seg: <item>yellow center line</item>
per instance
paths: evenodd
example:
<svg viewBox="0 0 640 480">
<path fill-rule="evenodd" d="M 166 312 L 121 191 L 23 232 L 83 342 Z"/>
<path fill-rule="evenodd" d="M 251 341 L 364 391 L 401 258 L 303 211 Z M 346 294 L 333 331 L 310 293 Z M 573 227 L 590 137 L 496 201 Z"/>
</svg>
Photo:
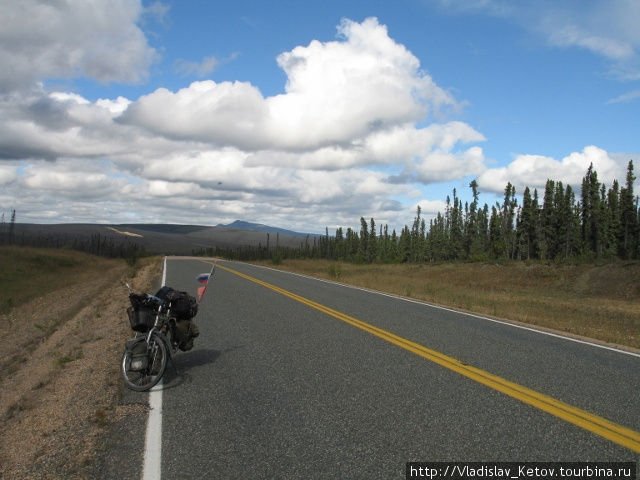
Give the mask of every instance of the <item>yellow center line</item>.
<svg viewBox="0 0 640 480">
<path fill-rule="evenodd" d="M 612 422 L 606 419 L 555 399 L 551 397 L 472 366 L 463 363 L 458 360 L 382 329 L 271 284 L 232 269 L 218 264 L 219 268 L 258 284 L 367 332 L 479 383 L 571 423 L 579 427 L 603 437 L 613 442 L 636 452 L 640 454 L 640 433 Z"/>
</svg>

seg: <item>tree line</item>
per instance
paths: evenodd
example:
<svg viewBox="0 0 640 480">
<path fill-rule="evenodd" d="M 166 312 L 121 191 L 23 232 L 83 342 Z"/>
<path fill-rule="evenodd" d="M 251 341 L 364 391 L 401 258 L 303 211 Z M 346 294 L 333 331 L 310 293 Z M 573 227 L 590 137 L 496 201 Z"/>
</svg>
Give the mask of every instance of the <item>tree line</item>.
<svg viewBox="0 0 640 480">
<path fill-rule="evenodd" d="M 5 220 L 5 216 L 4 211 L 1 215 L 0 222 L 0 244 L 12 244 L 15 239 L 15 230 L 16 212 L 13 208 L 11 211 L 10 221 L 8 224 Z"/>
<path fill-rule="evenodd" d="M 149 255 L 145 247 L 129 240 L 116 241 L 112 238 L 98 233 L 86 236 L 58 234 L 27 234 L 16 231 L 16 211 L 12 209 L 10 222 L 6 224 L 3 212 L 0 222 L 0 245 L 26 246 L 40 248 L 67 248 L 91 254 L 109 258 L 124 258 L 129 264 L 134 265 L 138 259 Z"/>
<path fill-rule="evenodd" d="M 360 217 L 360 230 L 338 228 L 332 237 L 326 227 L 324 235 L 305 237 L 298 247 L 284 247 L 268 242 L 255 246 L 215 247 L 195 250 L 191 253 L 247 261 L 271 258 L 276 263 L 287 258 L 325 259 L 358 263 L 410 263 L 456 261 L 526 260 L 560 261 L 579 260 L 590 261 L 603 258 L 640 259 L 640 211 L 633 187 L 635 179 L 633 162 L 629 160 L 625 181 L 622 187 L 616 179 L 609 189 L 599 181 L 596 171 L 591 164 L 583 178 L 579 196 L 575 195 L 572 186 L 548 179 L 541 199 L 536 189 L 525 188 L 519 205 L 515 187 L 508 182 L 501 202 L 480 206 L 478 184 L 474 179 L 470 184 L 472 201 L 463 203 L 454 188 L 452 196 L 447 196 L 445 209 L 427 223 L 418 205 L 411 227 L 407 225 L 398 233 L 385 225 L 378 225 L 373 218 Z M 55 235 L 18 235 L 16 231 L 16 212 L 12 209 L 10 222 L 5 222 L 4 213 L 0 222 L 0 244 L 11 244 L 59 248 L 65 247 L 108 257 L 122 257 L 135 264 L 136 259 L 147 254 L 144 247 L 128 240 L 119 242 L 99 234 L 84 238 Z"/>
<path fill-rule="evenodd" d="M 474 180 L 469 184 L 473 201 L 463 203 L 454 188 L 452 197 L 447 196 L 445 212 L 440 212 L 427 223 L 419 206 L 411 226 L 405 225 L 399 234 L 394 230 L 389 232 L 388 225 L 378 226 L 373 218 L 368 221 L 360 217 L 360 230 L 338 228 L 332 237 L 326 228 L 324 236 L 308 237 L 296 248 L 261 245 L 249 247 L 211 248 L 194 251 L 195 254 L 217 256 L 241 260 L 273 259 L 276 263 L 285 258 L 321 258 L 358 263 L 381 263 L 506 260 L 587 261 L 604 258 L 640 259 L 640 212 L 633 188 L 634 180 L 633 162 L 629 160 L 624 187 L 616 180 L 609 189 L 599 181 L 596 171 L 591 164 L 583 178 L 579 198 L 574 192 L 572 186 L 548 179 L 541 199 L 537 190 L 526 187 L 519 205 L 514 186 L 509 182 L 505 188 L 502 201 L 491 206 L 479 203 L 478 183 Z"/>
</svg>

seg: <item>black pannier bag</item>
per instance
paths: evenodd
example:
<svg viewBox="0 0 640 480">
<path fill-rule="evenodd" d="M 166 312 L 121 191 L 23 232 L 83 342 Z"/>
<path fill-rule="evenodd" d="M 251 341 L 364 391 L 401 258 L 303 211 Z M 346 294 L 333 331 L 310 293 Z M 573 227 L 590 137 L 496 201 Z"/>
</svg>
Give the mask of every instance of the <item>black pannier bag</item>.
<svg viewBox="0 0 640 480">
<path fill-rule="evenodd" d="M 177 320 L 187 320 L 196 316 L 198 311 L 198 306 L 196 298 L 183 291 L 178 291 L 166 286 L 160 289 L 156 294 L 156 296 L 166 301 L 171 302 L 171 311 Z"/>
<path fill-rule="evenodd" d="M 193 339 L 199 335 L 199 330 L 193 319 L 196 315 L 198 311 L 198 305 L 196 299 L 192 296 L 185 292 L 176 290 L 166 286 L 160 289 L 155 295 L 165 301 L 171 302 L 171 313 L 175 316 L 176 320 L 175 339 L 181 351 L 187 351 L 193 349 Z"/>
<path fill-rule="evenodd" d="M 181 351 L 187 351 L 193 349 L 193 343 L 194 339 L 199 335 L 199 330 L 197 326 L 193 320 L 180 320 L 176 322 L 175 338 Z"/>
<path fill-rule="evenodd" d="M 130 370 L 135 371 L 142 371 L 146 369 L 148 365 L 147 345 L 146 341 L 142 341 L 137 337 L 126 341 L 125 347 L 126 351 L 130 352 Z"/>
<path fill-rule="evenodd" d="M 131 327 L 134 331 L 145 333 L 153 327 L 156 316 L 156 310 L 157 306 L 144 295 L 131 294 L 129 297 L 131 305 L 127 310 L 128 315 Z"/>
</svg>

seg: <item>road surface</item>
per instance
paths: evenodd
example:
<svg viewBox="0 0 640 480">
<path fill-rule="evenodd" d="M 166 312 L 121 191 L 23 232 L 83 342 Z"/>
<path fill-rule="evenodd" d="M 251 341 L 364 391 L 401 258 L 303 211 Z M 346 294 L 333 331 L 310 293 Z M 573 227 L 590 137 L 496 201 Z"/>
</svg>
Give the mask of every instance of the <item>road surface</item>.
<svg viewBox="0 0 640 480">
<path fill-rule="evenodd" d="M 254 478 L 404 478 L 407 461 L 639 461 L 640 455 L 640 360 L 638 356 L 552 336 L 432 306 L 264 268 L 233 262 L 220 262 L 196 318 L 201 332 L 192 351 L 176 355 L 179 376 L 168 372 L 161 390 L 162 424 L 159 463 L 163 479 Z M 167 259 L 166 285 L 195 292 L 195 276 L 211 268 L 205 262 Z"/>
</svg>

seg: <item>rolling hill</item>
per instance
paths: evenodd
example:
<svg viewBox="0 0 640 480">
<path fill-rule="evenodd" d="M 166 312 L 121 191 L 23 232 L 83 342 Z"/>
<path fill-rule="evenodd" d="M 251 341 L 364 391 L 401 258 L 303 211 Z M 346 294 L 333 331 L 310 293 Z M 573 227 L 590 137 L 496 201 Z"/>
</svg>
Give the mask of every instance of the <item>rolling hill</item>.
<svg viewBox="0 0 640 480">
<path fill-rule="evenodd" d="M 166 224 L 37 224 L 15 223 L 15 243 L 30 244 L 36 239 L 51 246 L 70 246 L 79 241 L 86 241 L 98 235 L 103 239 L 117 243 L 136 243 L 150 253 L 180 255 L 190 255 L 194 250 L 215 247 L 266 246 L 268 242 L 271 247 L 278 245 L 288 247 L 297 247 L 304 243 L 307 237 L 311 238 L 318 235 L 301 233 L 270 226 L 238 220 L 228 225 L 209 226 Z"/>
</svg>

